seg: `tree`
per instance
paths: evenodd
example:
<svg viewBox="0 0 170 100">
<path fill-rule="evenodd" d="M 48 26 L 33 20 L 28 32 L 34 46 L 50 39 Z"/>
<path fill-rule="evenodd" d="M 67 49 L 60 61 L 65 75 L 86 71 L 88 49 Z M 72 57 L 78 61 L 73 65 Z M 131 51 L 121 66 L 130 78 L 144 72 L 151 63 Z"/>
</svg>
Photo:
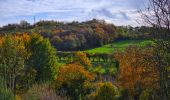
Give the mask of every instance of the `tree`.
<svg viewBox="0 0 170 100">
<path fill-rule="evenodd" d="M 21 23 L 20 24 L 21 28 L 28 28 L 30 25 L 30 23 L 26 22 L 28 21 L 23 20 L 19 22 Z"/>
<path fill-rule="evenodd" d="M 93 74 L 92 74 L 86 70 L 85 71 L 84 67 L 77 63 L 73 63 L 75 64 L 69 64 L 64 66 L 60 68 L 58 76 L 56 80 L 56 87 L 60 92 L 60 90 L 64 90 L 65 91 L 67 96 L 69 96 L 74 100 L 78 100 L 80 99 L 87 94 L 88 94 L 89 90 L 89 88 L 87 88 L 91 81 L 95 79 L 94 78 Z"/>
<path fill-rule="evenodd" d="M 29 55 L 27 54 L 29 54 L 26 49 L 23 41 L 22 40 L 22 39 L 11 36 L 8 36 L 4 37 L 4 40 L 0 46 L 0 73 L 4 75 L 3 76 L 6 81 L 8 86 L 14 93 L 14 95 L 16 91 L 16 87 L 18 76 L 20 76 L 22 74 L 26 63 L 25 63 Z"/>
<path fill-rule="evenodd" d="M 170 5 L 170 1 L 168 0 L 149 0 L 149 4 L 147 9 L 145 10 L 147 11 L 141 11 L 142 16 L 145 22 L 148 22 L 146 23 L 154 28 L 155 28 L 155 38 L 157 45 L 155 49 L 156 53 L 155 53 L 157 60 L 159 67 L 158 65 L 160 75 L 160 79 L 161 95 L 162 99 L 166 100 L 170 99 L 170 80 L 168 77 L 170 73 L 168 69 L 169 69 L 170 63 L 168 59 L 169 59 L 170 53 Z"/>
<path fill-rule="evenodd" d="M 16 81 L 17 81 L 16 89 L 18 90 L 17 93 L 20 94 L 21 92 L 21 94 L 28 90 L 32 85 L 33 84 L 37 81 L 35 81 L 36 75 L 36 70 L 32 67 L 25 65 L 25 69 L 24 67 L 23 72 L 22 74 L 18 76 Z"/>
<path fill-rule="evenodd" d="M 37 73 L 36 80 L 39 81 L 50 81 L 55 79 L 57 75 L 57 72 L 58 68 L 57 70 L 58 65 L 57 61 L 56 50 L 51 44 L 48 39 L 44 39 L 42 36 L 35 34 L 34 33 L 31 37 L 30 43 L 29 46 L 31 47 L 29 47 L 32 54 L 30 58 L 29 59 L 29 65 L 34 67 L 36 69 Z"/>
<path fill-rule="evenodd" d="M 119 72 L 117 80 L 118 80 L 118 84 L 123 87 L 128 89 L 130 93 L 130 94 L 134 99 L 135 100 L 139 100 L 139 97 L 143 91 L 147 89 L 153 91 L 157 91 L 159 88 L 158 82 L 159 80 L 159 73 L 157 68 L 157 64 L 154 53 L 153 48 L 147 48 L 143 49 L 135 46 L 136 47 L 128 47 L 125 51 L 124 53 L 120 52 L 115 54 L 116 59 L 119 61 L 120 65 L 120 72 Z"/>
</svg>

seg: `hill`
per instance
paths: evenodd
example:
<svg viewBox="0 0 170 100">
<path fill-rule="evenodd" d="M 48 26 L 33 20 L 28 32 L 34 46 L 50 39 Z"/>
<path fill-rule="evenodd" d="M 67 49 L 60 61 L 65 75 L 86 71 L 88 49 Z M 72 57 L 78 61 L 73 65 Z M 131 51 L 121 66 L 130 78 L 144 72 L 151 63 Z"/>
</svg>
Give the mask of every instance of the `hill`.
<svg viewBox="0 0 170 100">
<path fill-rule="evenodd" d="M 152 28 L 144 26 L 139 27 L 123 26 L 116 26 L 113 24 L 107 23 L 103 20 L 101 20 L 93 19 L 93 20 L 82 22 L 75 22 L 75 21 L 67 23 L 63 22 L 53 21 L 40 21 L 32 25 L 25 21 L 21 21 L 20 24 L 9 24 L 0 28 L 0 35 L 11 34 L 21 34 L 26 33 L 30 34 L 35 33 L 42 35 L 44 38 L 48 38 L 52 44 L 57 50 L 62 51 L 83 51 L 85 50 L 103 46 L 104 45 L 117 41 L 127 40 L 133 39 L 137 40 L 142 39 L 149 39 L 153 37 L 153 35 Z"/>
</svg>

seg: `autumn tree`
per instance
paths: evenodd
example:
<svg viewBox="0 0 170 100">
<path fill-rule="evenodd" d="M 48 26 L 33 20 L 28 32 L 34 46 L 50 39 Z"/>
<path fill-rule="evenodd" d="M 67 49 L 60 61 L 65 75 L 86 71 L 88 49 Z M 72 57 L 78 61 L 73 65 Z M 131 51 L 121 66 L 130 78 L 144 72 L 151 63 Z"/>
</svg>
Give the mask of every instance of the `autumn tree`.
<svg viewBox="0 0 170 100">
<path fill-rule="evenodd" d="M 32 54 L 30 50 L 29 45 L 31 38 L 31 37 L 28 33 L 24 33 L 20 34 L 18 33 L 15 35 L 11 37 L 14 39 L 15 42 L 16 40 L 17 44 L 18 42 L 17 47 L 21 49 L 19 51 L 23 53 L 22 54 L 23 57 L 25 57 L 24 66 L 24 67 L 20 75 L 17 76 L 16 83 L 16 92 L 19 93 L 25 92 L 34 82 L 35 84 L 35 80 L 36 72 L 35 67 L 34 69 L 32 65 L 31 67 L 28 63 L 30 62 L 28 62 L 31 55 Z M 24 51 L 22 52 L 22 50 L 21 50 L 23 47 Z"/>
<path fill-rule="evenodd" d="M 78 52 L 75 53 L 75 62 L 79 62 L 81 64 L 86 67 L 91 67 L 92 66 L 91 62 L 87 56 L 86 53 L 78 51 Z"/>
<path fill-rule="evenodd" d="M 133 47 L 129 47 L 124 51 L 126 52 L 121 52 L 115 53 L 115 56 L 118 61 L 119 61 L 120 65 L 120 71 L 118 75 L 118 82 L 120 85 L 121 86 L 128 89 L 131 95 L 134 99 L 135 100 L 139 100 L 139 97 L 140 95 L 144 90 L 155 91 L 158 89 L 159 89 L 158 80 L 159 82 L 159 73 L 157 67 L 157 63 L 155 57 L 153 48 L 147 48 L 143 49 L 139 47 L 135 46 L 134 47 L 132 46 Z"/>
<path fill-rule="evenodd" d="M 58 78 L 57 76 L 56 83 L 56 89 L 57 87 L 58 91 L 63 90 L 67 93 L 65 94 L 70 97 L 74 100 L 78 100 L 82 98 L 87 94 L 89 93 L 89 89 L 88 86 L 93 79 L 94 81 L 94 77 L 93 74 L 92 74 L 86 70 L 85 71 L 84 67 L 77 63 L 73 63 L 75 64 L 69 64 L 64 66 L 59 69 Z"/>
<path fill-rule="evenodd" d="M 21 75 L 22 75 L 24 69 L 26 64 L 26 60 L 27 60 L 29 56 L 29 52 L 28 54 L 26 47 L 25 49 L 25 45 L 22 38 L 21 40 L 19 37 L 13 36 L 6 36 L 5 35 L 4 40 L 0 46 L 0 73 L 4 75 L 3 76 L 7 83 L 8 87 L 10 87 L 14 93 L 15 95 L 16 90 L 16 86 L 18 77 Z"/>
<path fill-rule="evenodd" d="M 149 0 L 149 3 L 146 9 L 147 10 L 142 10 L 141 13 L 142 17 L 147 24 L 147 25 L 151 26 L 155 29 L 154 36 L 155 42 L 157 45 L 155 49 L 156 53 L 155 53 L 157 60 L 159 67 L 158 65 L 160 75 L 160 79 L 161 95 L 162 99 L 166 100 L 170 99 L 170 78 L 168 77 L 170 74 L 168 73 L 170 73 L 168 69 L 169 69 L 170 63 L 169 59 L 170 55 L 170 1 L 168 0 Z"/>
</svg>

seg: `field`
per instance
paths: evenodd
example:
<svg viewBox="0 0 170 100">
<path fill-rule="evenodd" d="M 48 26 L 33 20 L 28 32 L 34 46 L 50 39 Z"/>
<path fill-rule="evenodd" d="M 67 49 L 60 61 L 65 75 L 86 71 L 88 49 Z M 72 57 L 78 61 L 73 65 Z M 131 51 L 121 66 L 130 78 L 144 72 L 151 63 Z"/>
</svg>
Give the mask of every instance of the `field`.
<svg viewBox="0 0 170 100">
<path fill-rule="evenodd" d="M 117 50 L 121 50 L 122 51 L 126 49 L 126 47 L 127 47 L 131 45 L 135 45 L 142 46 L 143 47 L 154 43 L 150 40 L 126 40 L 124 41 L 120 41 L 105 45 L 101 47 L 96 48 L 88 50 L 86 50 L 86 52 L 91 53 L 108 53 L 109 54 L 115 52 Z"/>
</svg>

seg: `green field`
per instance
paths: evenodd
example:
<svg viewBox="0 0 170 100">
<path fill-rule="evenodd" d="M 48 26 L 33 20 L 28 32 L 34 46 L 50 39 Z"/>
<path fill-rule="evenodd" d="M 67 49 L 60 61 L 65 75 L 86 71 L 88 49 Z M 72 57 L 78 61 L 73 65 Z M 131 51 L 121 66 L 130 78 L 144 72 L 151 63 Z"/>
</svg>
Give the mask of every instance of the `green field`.
<svg viewBox="0 0 170 100">
<path fill-rule="evenodd" d="M 150 40 L 124 40 L 126 41 L 122 41 L 114 42 L 110 44 L 105 45 L 101 47 L 96 48 L 84 51 L 90 53 L 112 53 L 116 51 L 117 50 L 122 50 L 120 51 L 125 50 L 125 48 L 131 45 L 136 45 L 144 47 L 144 46 L 149 45 L 154 43 Z"/>
</svg>

